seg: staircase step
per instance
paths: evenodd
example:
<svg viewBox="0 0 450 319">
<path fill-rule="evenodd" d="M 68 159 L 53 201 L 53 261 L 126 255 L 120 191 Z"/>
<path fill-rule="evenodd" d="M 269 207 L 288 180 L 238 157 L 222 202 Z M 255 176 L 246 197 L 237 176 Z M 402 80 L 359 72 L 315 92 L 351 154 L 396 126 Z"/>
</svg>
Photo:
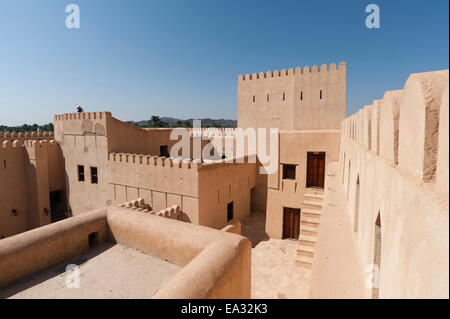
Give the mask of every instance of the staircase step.
<svg viewBox="0 0 450 319">
<path fill-rule="evenodd" d="M 324 195 L 311 193 L 305 193 L 304 196 L 304 198 L 313 199 L 322 200 L 324 199 Z"/>
<path fill-rule="evenodd" d="M 311 218 L 314 219 L 319 219 L 321 218 L 321 214 L 315 213 L 306 212 L 302 212 L 302 218 L 305 217 Z"/>
<path fill-rule="evenodd" d="M 300 233 L 299 240 L 303 240 L 313 242 L 315 243 L 316 242 L 317 236 L 312 236 Z"/>
<path fill-rule="evenodd" d="M 313 246 L 308 246 L 299 244 L 298 248 L 297 249 L 297 254 L 300 251 L 305 251 L 313 253 L 315 252 L 315 247 Z"/>
<path fill-rule="evenodd" d="M 316 229 L 319 228 L 320 224 L 319 224 L 317 219 L 315 219 L 312 221 L 308 221 L 303 218 L 302 218 L 300 223 L 302 228 L 302 226 L 304 226 L 314 228 Z"/>
<path fill-rule="evenodd" d="M 324 195 L 324 189 L 314 188 L 306 188 L 305 193 L 313 194 Z"/>
<path fill-rule="evenodd" d="M 317 236 L 318 228 L 318 226 L 312 226 L 301 224 L 300 227 L 300 232 L 304 231 L 311 232 L 315 232 Z"/>
<path fill-rule="evenodd" d="M 297 255 L 296 261 L 305 262 L 307 262 L 313 264 L 313 257 L 302 255 L 298 256 Z"/>
<path fill-rule="evenodd" d="M 318 225 L 319 225 L 320 217 L 319 218 L 317 217 L 313 217 L 305 216 L 305 215 L 301 217 L 301 222 L 316 223 Z"/>
<path fill-rule="evenodd" d="M 315 241 L 306 240 L 302 238 L 301 240 L 299 237 L 299 245 L 302 246 L 315 247 Z"/>
<path fill-rule="evenodd" d="M 302 248 L 303 249 L 298 249 L 297 251 L 297 255 L 300 256 L 305 256 L 310 258 L 314 258 L 314 250 L 306 250 Z M 311 248 L 310 246 L 309 248 Z"/>
<path fill-rule="evenodd" d="M 312 231 L 305 229 L 300 228 L 300 234 L 303 235 L 308 236 L 317 237 L 317 233 L 316 231 Z"/>
<path fill-rule="evenodd" d="M 307 262 L 303 261 L 296 260 L 295 262 L 297 266 L 307 269 L 312 269 L 312 263 Z"/>
<path fill-rule="evenodd" d="M 311 206 L 320 207 L 320 209 L 323 205 L 324 206 L 322 202 L 318 202 L 309 200 L 304 200 L 302 204 L 303 205 L 307 205 Z"/>
</svg>

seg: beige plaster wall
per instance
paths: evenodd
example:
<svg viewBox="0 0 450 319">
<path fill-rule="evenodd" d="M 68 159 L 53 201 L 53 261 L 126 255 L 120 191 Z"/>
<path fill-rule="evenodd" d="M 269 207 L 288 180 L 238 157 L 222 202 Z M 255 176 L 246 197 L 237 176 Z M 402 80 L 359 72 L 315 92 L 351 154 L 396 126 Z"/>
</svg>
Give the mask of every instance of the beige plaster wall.
<svg viewBox="0 0 450 319">
<path fill-rule="evenodd" d="M 410 75 L 401 96 L 399 116 L 398 166 L 395 165 L 395 113 L 391 116 L 382 116 L 392 112 L 391 98 L 390 94 L 386 94 L 380 104 L 380 128 L 388 128 L 394 136 L 381 138 L 380 148 L 382 154 L 377 154 L 376 149 L 367 150 L 366 145 L 359 143 L 358 136 L 343 134 L 341 141 L 342 147 L 341 162 L 345 156 L 345 163 L 341 163 L 341 182 L 348 198 L 349 216 L 354 226 L 354 237 L 359 248 L 364 268 L 373 263 L 375 242 L 374 233 L 377 216 L 381 216 L 381 231 L 380 298 L 448 298 L 449 236 L 448 192 L 435 191 L 437 179 L 429 179 L 437 174 L 436 161 L 442 163 L 446 153 L 445 147 L 439 151 L 440 143 L 448 144 L 448 129 L 444 128 L 448 120 L 448 111 L 439 112 L 447 96 L 444 89 L 448 84 L 448 70 Z M 356 121 L 361 121 L 362 116 L 355 115 L 343 121 L 343 132 L 351 132 Z M 356 181 L 359 177 L 360 183 L 359 210 L 356 210 Z M 442 172 L 448 172 L 448 161 L 442 165 Z M 439 127 L 439 117 L 443 124 L 441 131 Z M 367 297 L 371 296 L 371 289 L 367 289 Z M 448 109 L 448 104 L 444 103 L 444 108 Z M 441 179 L 448 179 L 448 174 Z M 434 156 L 436 160 L 428 160 Z M 350 171 L 348 169 L 351 160 Z"/>
<path fill-rule="evenodd" d="M 340 122 L 346 117 L 346 64 L 342 61 L 338 67 L 333 63 L 329 65 L 314 66 L 287 70 L 262 72 L 258 74 L 242 75 L 238 77 L 238 127 L 244 128 L 251 127 L 276 127 L 283 130 L 336 129 L 340 128 Z M 322 98 L 319 97 L 322 90 Z"/>
<path fill-rule="evenodd" d="M 306 187 L 307 161 L 307 152 L 326 152 L 325 172 L 327 171 L 328 163 L 339 160 L 340 130 L 332 130 L 314 131 L 280 131 L 279 154 L 279 168 L 277 172 L 268 176 L 268 194 L 266 216 L 266 233 L 272 238 L 281 239 L 283 226 L 283 207 L 296 208 L 302 208 L 302 203 Z M 296 180 L 282 179 L 282 164 L 296 164 Z"/>
</svg>

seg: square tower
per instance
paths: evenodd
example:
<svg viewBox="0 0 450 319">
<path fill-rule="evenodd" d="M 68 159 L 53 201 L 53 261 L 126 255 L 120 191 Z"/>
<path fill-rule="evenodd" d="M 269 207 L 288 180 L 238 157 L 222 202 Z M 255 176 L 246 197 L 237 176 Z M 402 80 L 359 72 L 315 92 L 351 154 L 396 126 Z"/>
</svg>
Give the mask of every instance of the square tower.
<svg viewBox="0 0 450 319">
<path fill-rule="evenodd" d="M 282 130 L 316 130 L 339 129 L 341 121 L 346 117 L 346 62 L 340 62 L 338 68 L 334 62 L 329 66 L 323 64 L 320 68 L 316 66 L 292 69 L 255 74 L 238 76 L 238 127 L 243 128 L 253 127 L 278 128 Z"/>
</svg>

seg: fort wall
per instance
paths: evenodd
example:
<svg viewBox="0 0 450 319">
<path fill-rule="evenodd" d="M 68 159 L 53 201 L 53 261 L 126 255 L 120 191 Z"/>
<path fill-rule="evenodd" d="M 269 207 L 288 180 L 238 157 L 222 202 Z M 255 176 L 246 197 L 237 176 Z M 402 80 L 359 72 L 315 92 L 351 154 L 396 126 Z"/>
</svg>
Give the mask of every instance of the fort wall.
<svg viewBox="0 0 450 319">
<path fill-rule="evenodd" d="M 382 99 L 363 109 L 342 122 L 340 181 L 347 197 L 348 212 L 354 227 L 354 234 L 364 267 L 366 274 L 371 264 L 380 264 L 380 282 L 378 294 L 380 298 L 448 298 L 449 237 L 448 186 L 448 155 L 448 71 L 438 71 L 410 75 L 403 90 L 387 92 Z M 367 296 L 371 297 L 375 290 L 368 289 Z"/>
</svg>

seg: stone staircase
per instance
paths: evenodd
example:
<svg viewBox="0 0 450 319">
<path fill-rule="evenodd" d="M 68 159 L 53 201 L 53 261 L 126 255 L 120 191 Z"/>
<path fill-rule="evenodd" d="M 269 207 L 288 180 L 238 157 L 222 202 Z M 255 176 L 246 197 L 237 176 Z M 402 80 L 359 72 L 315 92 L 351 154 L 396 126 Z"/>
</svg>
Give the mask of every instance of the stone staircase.
<svg viewBox="0 0 450 319">
<path fill-rule="evenodd" d="M 322 189 L 307 188 L 305 193 L 301 211 L 300 231 L 300 235 L 298 239 L 298 246 L 296 260 L 296 265 L 305 269 L 310 270 L 312 269 L 313 262 L 317 237 L 320 224 L 321 210 L 323 205 L 324 193 Z"/>
</svg>

